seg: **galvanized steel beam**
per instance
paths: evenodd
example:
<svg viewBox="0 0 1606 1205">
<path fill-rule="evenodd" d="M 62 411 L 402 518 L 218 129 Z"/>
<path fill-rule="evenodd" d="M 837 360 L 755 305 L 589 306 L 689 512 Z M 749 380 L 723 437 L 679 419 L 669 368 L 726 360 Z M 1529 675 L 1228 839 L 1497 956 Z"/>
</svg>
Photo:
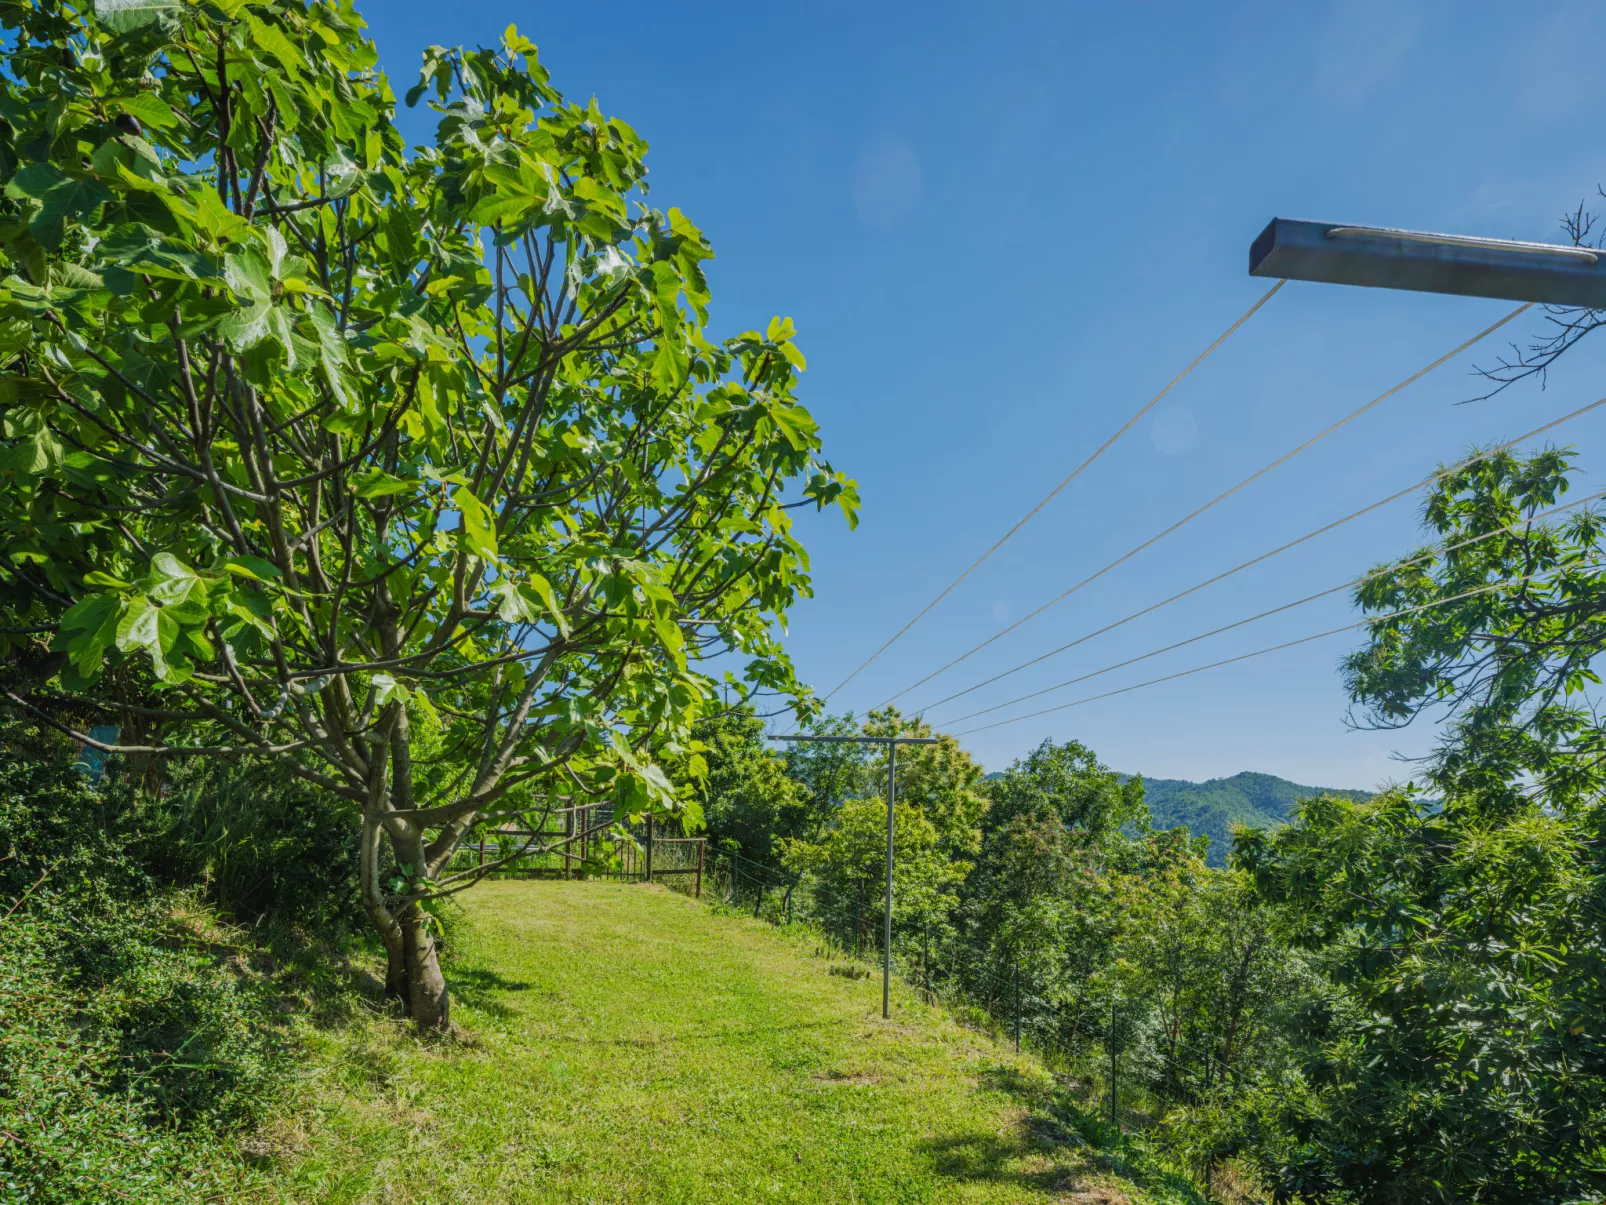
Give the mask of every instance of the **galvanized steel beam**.
<svg viewBox="0 0 1606 1205">
<path fill-rule="evenodd" d="M 1561 306 L 1606 309 L 1606 250 L 1276 218 L 1261 233 L 1250 249 L 1250 274 L 1256 276 L 1527 301 Z"/>
</svg>

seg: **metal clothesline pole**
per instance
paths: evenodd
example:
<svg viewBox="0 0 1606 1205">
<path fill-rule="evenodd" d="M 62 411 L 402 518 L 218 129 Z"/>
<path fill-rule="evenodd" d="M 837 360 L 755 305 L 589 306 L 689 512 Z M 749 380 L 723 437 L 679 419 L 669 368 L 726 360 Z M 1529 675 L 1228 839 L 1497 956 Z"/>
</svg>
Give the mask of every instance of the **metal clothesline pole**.
<svg viewBox="0 0 1606 1205">
<path fill-rule="evenodd" d="M 821 735 L 778 735 L 767 739 L 800 742 L 871 744 L 887 745 L 888 759 L 886 854 L 886 889 L 884 911 L 883 983 L 883 1019 L 890 1019 L 890 996 L 893 886 L 896 749 L 898 745 L 926 745 L 938 743 L 940 738 Z"/>
</svg>

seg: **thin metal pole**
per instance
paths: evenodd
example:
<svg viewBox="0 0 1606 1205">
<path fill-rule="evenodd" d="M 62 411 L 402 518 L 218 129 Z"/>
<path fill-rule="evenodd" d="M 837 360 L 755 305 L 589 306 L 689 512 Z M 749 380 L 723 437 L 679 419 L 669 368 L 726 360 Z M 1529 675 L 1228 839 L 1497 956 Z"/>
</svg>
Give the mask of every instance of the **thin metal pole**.
<svg viewBox="0 0 1606 1205">
<path fill-rule="evenodd" d="M 650 885 L 653 881 L 654 824 L 653 816 L 649 814 L 646 819 L 645 872 L 645 879 Z"/>
<path fill-rule="evenodd" d="M 923 737 L 781 734 L 766 739 L 786 741 L 869 744 L 884 743 L 888 746 L 889 772 L 887 807 L 887 858 L 885 914 L 884 919 L 883 1018 L 890 1019 L 890 992 L 892 913 L 896 747 L 900 744 L 938 744 L 942 738 Z M 855 901 L 855 942 L 859 937 L 859 909 L 863 901 L 862 886 Z"/>
<path fill-rule="evenodd" d="M 883 1019 L 890 1019 L 890 993 L 893 887 L 895 782 L 897 741 L 888 741 L 889 770 L 887 800 L 886 889 L 884 920 Z"/>
<path fill-rule="evenodd" d="M 1110 1059 L 1110 1116 L 1112 1125 L 1118 1125 L 1117 1102 L 1117 1066 L 1116 1043 L 1116 1006 L 1112 999 L 1108 1042 Z"/>
<path fill-rule="evenodd" d="M 1014 1044 L 1016 1052 L 1019 1053 L 1020 1047 L 1020 1026 L 1021 1002 L 1019 958 L 1017 954 L 1014 966 Z"/>
<path fill-rule="evenodd" d="M 704 857 L 706 845 L 706 839 L 699 839 L 697 848 L 698 852 L 698 859 L 696 875 L 696 897 L 700 900 L 704 868 Z"/>
</svg>

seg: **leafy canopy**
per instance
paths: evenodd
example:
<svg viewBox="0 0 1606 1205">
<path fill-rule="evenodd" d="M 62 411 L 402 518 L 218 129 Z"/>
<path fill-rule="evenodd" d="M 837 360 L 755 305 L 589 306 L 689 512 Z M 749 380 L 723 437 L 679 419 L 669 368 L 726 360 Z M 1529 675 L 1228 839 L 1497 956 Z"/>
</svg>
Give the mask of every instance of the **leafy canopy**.
<svg viewBox="0 0 1606 1205">
<path fill-rule="evenodd" d="M 715 343 L 707 333 L 709 243 L 684 214 L 648 205 L 644 141 L 624 122 L 564 100 L 516 29 L 491 50 L 430 50 L 409 102 L 428 97 L 439 118 L 433 143 L 410 152 L 392 123 L 393 96 L 349 3 L 109 3 L 78 9 L 9 0 L 0 16 L 14 43 L 0 88 L 3 276 L 0 280 L 0 596 L 13 625 L 0 639 L 20 657 L 41 634 L 52 640 L 63 690 L 95 690 L 108 673 L 148 685 L 144 728 L 217 749 L 291 750 L 327 788 L 362 804 L 373 790 L 368 742 L 414 719 L 447 730 L 471 772 L 450 789 L 402 763 L 386 788 L 405 810 L 415 777 L 440 802 L 484 806 L 508 787 L 507 770 L 604 789 L 622 775 L 636 804 L 669 796 L 642 758 L 652 741 L 675 738 L 708 691 L 695 662 L 709 646 L 747 654 L 746 686 L 801 693 L 772 626 L 809 583 L 787 507 L 854 503 L 852 485 L 818 459 L 817 425 L 793 395 L 804 361 L 786 319 Z"/>
</svg>

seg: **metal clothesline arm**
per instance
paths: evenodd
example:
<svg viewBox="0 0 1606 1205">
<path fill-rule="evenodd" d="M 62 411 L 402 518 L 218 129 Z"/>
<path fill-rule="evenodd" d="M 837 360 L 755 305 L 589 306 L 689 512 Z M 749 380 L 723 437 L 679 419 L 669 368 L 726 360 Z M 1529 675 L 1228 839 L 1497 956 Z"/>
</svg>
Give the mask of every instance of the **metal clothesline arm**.
<svg viewBox="0 0 1606 1205">
<path fill-rule="evenodd" d="M 892 924 L 896 750 L 898 745 L 927 745 L 940 743 L 939 737 L 868 736 L 787 734 L 771 736 L 767 739 L 800 742 L 879 744 L 887 745 L 888 757 L 886 852 L 886 886 L 884 918 L 883 977 L 883 1019 L 890 1019 L 890 985 L 892 966 Z"/>
<path fill-rule="evenodd" d="M 941 737 L 900 737 L 819 735 L 788 735 L 770 735 L 765 739 L 801 742 L 854 743 L 867 744 L 912 744 L 916 745 L 940 743 Z"/>
</svg>

